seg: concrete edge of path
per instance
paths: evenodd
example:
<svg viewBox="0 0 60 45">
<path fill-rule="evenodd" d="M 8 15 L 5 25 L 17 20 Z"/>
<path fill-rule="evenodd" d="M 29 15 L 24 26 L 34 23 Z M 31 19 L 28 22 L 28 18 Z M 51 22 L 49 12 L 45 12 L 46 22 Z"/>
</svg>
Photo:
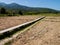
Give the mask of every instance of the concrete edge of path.
<svg viewBox="0 0 60 45">
<path fill-rule="evenodd" d="M 0 40 L 0 45 L 5 45 L 10 43 L 8 42 L 12 42 L 11 41 L 22 33 L 23 33 L 34 26 L 39 23 L 40 20 L 36 22 L 28 27 L 27 26 L 24 30 L 23 28 L 23 32 L 22 30 L 16 33 L 10 37 Z"/>
<path fill-rule="evenodd" d="M 37 21 L 42 19 L 46 17 L 43 17 L 45 16 L 38 18 L 32 21 L 27 22 L 16 26 L 10 28 L 0 31 L 0 35 L 6 32 L 9 32 L 16 29 L 17 28 L 22 27 L 20 26 L 24 26 Z"/>
</svg>

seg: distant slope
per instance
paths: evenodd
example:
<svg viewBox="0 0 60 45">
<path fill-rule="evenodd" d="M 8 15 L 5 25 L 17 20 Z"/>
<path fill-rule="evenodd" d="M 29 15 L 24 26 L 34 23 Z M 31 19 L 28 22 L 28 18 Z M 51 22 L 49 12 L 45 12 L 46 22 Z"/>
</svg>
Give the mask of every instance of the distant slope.
<svg viewBox="0 0 60 45">
<path fill-rule="evenodd" d="M 2 3 L 0 3 L 0 7 L 3 7 L 7 9 L 28 9 L 30 7 L 20 5 L 15 3 L 8 4 Z"/>
<path fill-rule="evenodd" d="M 20 10 L 26 13 L 28 12 L 29 13 L 44 13 L 42 12 L 46 13 L 51 12 L 49 13 L 54 12 L 52 13 L 57 12 L 58 12 L 60 11 L 48 8 L 43 8 L 33 7 L 29 7 L 21 5 L 14 3 L 9 4 L 1 3 L 0 2 L 0 7 L 3 7 L 7 9 L 8 10 L 13 10 L 18 12 Z"/>
</svg>

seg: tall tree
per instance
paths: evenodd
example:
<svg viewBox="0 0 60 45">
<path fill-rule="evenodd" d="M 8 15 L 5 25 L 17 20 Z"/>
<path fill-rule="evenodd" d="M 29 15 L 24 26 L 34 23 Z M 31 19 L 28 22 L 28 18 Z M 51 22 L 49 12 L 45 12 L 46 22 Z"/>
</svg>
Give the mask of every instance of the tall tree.
<svg viewBox="0 0 60 45">
<path fill-rule="evenodd" d="M 6 14 L 6 9 L 5 8 L 1 8 L 0 10 L 0 14 Z"/>
<path fill-rule="evenodd" d="M 23 15 L 22 11 L 19 11 L 19 14 L 22 15 Z"/>
</svg>

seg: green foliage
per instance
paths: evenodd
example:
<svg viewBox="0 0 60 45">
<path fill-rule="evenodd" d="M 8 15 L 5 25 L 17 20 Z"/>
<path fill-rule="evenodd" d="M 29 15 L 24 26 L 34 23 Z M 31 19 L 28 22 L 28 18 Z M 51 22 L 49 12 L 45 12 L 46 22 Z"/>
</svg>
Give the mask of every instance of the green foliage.
<svg viewBox="0 0 60 45">
<path fill-rule="evenodd" d="M 23 15 L 23 12 L 21 11 L 19 11 L 18 14 Z"/>
<path fill-rule="evenodd" d="M 1 8 L 0 10 L 0 14 L 6 14 L 6 9 L 5 8 Z"/>
<path fill-rule="evenodd" d="M 19 9 L 15 10 L 17 9 L 12 9 L 0 8 L 0 16 L 13 16 L 26 15 L 32 15 L 45 14 L 49 14 L 47 13 L 51 14 L 49 13 L 55 14 L 59 14 L 60 12 L 60 11 L 55 10 L 46 8 L 29 8 L 28 10 L 26 9 Z"/>
</svg>

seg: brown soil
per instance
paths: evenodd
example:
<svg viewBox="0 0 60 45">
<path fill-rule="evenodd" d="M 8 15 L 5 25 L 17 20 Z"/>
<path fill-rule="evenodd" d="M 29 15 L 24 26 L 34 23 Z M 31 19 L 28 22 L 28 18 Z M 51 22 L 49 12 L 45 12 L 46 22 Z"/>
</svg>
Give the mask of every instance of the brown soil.
<svg viewBox="0 0 60 45">
<path fill-rule="evenodd" d="M 29 16 L 17 16 L 13 17 L 0 17 L 0 30 L 6 29 L 11 27 L 16 26 L 23 23 L 33 20 L 39 17 L 37 16 L 31 16 L 33 17 Z"/>
<path fill-rule="evenodd" d="M 41 21 L 40 21 L 34 26 L 27 31 L 24 32 L 19 35 L 15 38 L 13 40 L 11 44 L 12 45 L 60 45 L 60 17 L 46 17 L 46 18 Z"/>
</svg>

